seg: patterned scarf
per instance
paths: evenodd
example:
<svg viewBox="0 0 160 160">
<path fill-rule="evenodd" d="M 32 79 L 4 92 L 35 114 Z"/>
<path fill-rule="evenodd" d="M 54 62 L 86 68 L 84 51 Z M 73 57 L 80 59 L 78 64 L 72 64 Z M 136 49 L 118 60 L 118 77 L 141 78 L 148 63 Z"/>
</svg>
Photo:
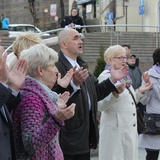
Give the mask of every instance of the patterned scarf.
<svg viewBox="0 0 160 160">
<path fill-rule="evenodd" d="M 126 88 L 128 88 L 132 85 L 132 81 L 129 75 L 129 74 L 118 81 L 121 83 L 125 83 L 126 84 Z M 111 71 L 111 66 L 110 65 L 106 65 L 105 70 L 107 70 Z"/>
<path fill-rule="evenodd" d="M 40 84 L 45 91 L 46 91 L 50 98 L 51 98 L 52 102 L 56 104 L 56 103 L 58 99 L 58 94 L 50 89 L 45 85 L 36 79 L 32 77 L 28 76 L 26 77 L 28 77 Z"/>
</svg>

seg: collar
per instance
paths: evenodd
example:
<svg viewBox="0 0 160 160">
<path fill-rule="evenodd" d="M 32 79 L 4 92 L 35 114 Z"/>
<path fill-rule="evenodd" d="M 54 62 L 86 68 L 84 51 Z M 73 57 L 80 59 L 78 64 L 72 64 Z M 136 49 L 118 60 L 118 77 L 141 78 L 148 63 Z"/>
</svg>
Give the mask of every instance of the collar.
<svg viewBox="0 0 160 160">
<path fill-rule="evenodd" d="M 77 68 L 81 68 L 80 67 L 76 60 L 74 60 L 65 55 L 64 54 L 65 57 L 69 62 L 72 66 L 73 67 L 77 66 Z"/>
</svg>

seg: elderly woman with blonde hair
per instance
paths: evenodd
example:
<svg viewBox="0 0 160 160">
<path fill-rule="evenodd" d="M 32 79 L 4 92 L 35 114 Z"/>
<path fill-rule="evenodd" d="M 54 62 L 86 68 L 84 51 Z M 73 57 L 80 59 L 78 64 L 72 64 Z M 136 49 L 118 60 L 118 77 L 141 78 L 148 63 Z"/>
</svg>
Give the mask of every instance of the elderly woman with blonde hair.
<svg viewBox="0 0 160 160">
<path fill-rule="evenodd" d="M 69 98 L 69 93 L 65 92 L 58 97 L 57 103 L 55 103 L 54 94 L 51 90 L 55 83 L 57 79 L 57 73 L 58 71 L 55 65 L 58 59 L 58 55 L 53 49 L 49 48 L 43 44 L 37 44 L 26 50 L 22 50 L 20 57 L 24 59 L 28 62 L 29 67 L 28 74 L 25 81 L 20 90 L 21 96 L 22 94 L 22 99 L 18 106 L 13 110 L 12 115 L 14 127 L 14 131 L 16 148 L 17 159 L 28 159 L 33 160 L 37 159 L 56 160 L 63 160 L 63 155 L 59 144 L 58 133 L 60 129 L 64 124 L 64 120 L 70 119 L 75 113 L 75 104 L 72 103 L 69 107 L 66 104 Z"/>
<path fill-rule="evenodd" d="M 134 101 L 130 93 L 132 93 L 137 102 L 145 96 L 145 91 L 153 87 L 153 83 L 146 84 L 135 91 L 134 91 L 130 77 L 127 76 L 117 81 L 116 85 L 119 92 L 112 92 L 105 98 L 98 103 L 98 108 L 101 113 L 100 126 L 100 130 L 99 153 L 99 160 L 138 160 L 138 137 L 137 128 L 136 107 Z M 111 68 L 114 67 L 114 69 L 119 69 L 126 65 L 126 50 L 119 45 L 113 45 L 106 50 L 104 54 L 104 58 L 106 62 L 109 66 L 100 74 L 98 78 L 100 83 L 101 82 L 110 76 Z"/>
<path fill-rule="evenodd" d="M 24 51 L 22 50 L 27 49 L 36 44 L 42 43 L 43 45 L 44 43 L 44 42 L 42 38 L 41 38 L 39 34 L 29 31 L 30 32 L 26 32 L 22 33 L 18 36 L 16 38 L 12 45 L 13 51 L 13 52 L 8 55 L 7 60 L 7 64 L 10 70 L 12 69 L 20 55 L 21 51 Z"/>
</svg>

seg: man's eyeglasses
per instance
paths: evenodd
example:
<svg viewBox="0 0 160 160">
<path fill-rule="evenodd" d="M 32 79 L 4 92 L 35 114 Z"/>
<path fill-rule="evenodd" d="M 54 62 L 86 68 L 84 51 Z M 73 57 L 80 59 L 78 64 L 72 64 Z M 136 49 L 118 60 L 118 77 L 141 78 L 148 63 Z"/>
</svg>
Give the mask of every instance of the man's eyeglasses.
<svg viewBox="0 0 160 160">
<path fill-rule="evenodd" d="M 126 60 L 128 58 L 126 57 L 120 56 L 122 57 L 113 57 L 117 59 L 118 59 L 122 61 L 122 60 Z"/>
</svg>

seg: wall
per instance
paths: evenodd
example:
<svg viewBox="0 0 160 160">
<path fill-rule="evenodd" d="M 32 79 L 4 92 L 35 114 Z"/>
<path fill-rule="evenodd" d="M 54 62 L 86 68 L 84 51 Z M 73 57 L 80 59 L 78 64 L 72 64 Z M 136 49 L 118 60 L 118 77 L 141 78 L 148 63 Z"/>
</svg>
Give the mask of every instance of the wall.
<svg viewBox="0 0 160 160">
<path fill-rule="evenodd" d="M 28 0 L 0 0 L 0 10 L 1 12 L 5 12 L 7 17 L 10 19 L 10 23 L 22 23 L 33 24 L 33 21 L 29 8 Z M 37 26 L 43 29 L 54 29 L 55 26 L 53 24 L 55 23 L 54 18 L 50 16 L 50 4 L 57 4 L 57 15 L 59 18 L 59 23 L 60 23 L 62 19 L 61 15 L 61 11 L 60 0 L 35 0 L 35 5 L 37 20 Z M 68 1 L 70 0 L 63 0 L 64 2 L 65 14 L 68 14 Z M 44 13 L 44 9 L 47 8 L 48 8 L 48 13 Z"/>
</svg>

